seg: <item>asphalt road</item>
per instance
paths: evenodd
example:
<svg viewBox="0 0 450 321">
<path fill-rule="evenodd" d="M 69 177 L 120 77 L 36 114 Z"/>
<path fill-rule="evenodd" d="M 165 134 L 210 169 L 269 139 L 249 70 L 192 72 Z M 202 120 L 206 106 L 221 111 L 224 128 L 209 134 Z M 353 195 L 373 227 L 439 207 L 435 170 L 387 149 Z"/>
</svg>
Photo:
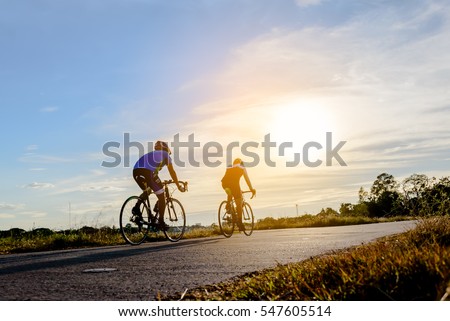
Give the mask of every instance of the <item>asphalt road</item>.
<svg viewBox="0 0 450 321">
<path fill-rule="evenodd" d="M 0 256 L 0 300 L 29 300 L 40 301 L 47 300 L 70 301 L 133 300 L 155 300 L 159 294 L 171 294 L 204 285 L 216 283 L 245 273 L 259 270 L 290 262 L 296 262 L 331 251 L 366 243 L 386 235 L 401 233 L 415 226 L 415 222 L 397 222 L 354 226 L 256 231 L 249 238 L 243 234 L 235 234 L 229 239 L 218 237 L 189 240 L 182 240 L 177 243 L 163 242 L 142 244 L 138 246 L 121 246 Z"/>
</svg>

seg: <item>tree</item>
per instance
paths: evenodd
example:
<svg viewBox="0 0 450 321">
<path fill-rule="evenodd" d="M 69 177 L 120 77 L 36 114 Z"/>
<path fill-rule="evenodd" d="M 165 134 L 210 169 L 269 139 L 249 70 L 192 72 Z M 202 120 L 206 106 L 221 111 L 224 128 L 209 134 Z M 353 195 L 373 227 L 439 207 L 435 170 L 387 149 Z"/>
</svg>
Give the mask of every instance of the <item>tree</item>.
<svg viewBox="0 0 450 321">
<path fill-rule="evenodd" d="M 353 206 L 353 210 L 354 216 L 363 216 L 367 217 L 369 216 L 368 205 L 367 207 L 367 202 L 363 202 L 365 203 L 359 203 Z"/>
<path fill-rule="evenodd" d="M 375 200 L 380 197 L 383 193 L 388 192 L 396 192 L 398 188 L 398 184 L 395 179 L 392 175 L 385 173 L 381 173 L 383 174 L 378 175 L 371 188 L 371 195 L 372 199 L 374 198 Z"/>
<path fill-rule="evenodd" d="M 439 180 L 433 177 L 432 179 L 433 185 L 427 189 L 422 198 L 421 205 L 421 209 L 424 215 L 450 215 L 450 177 L 444 177 Z"/>
<path fill-rule="evenodd" d="M 322 208 L 320 212 L 316 215 L 321 216 L 335 216 L 339 214 L 337 211 L 329 207 L 325 208 L 327 209 Z"/>
<path fill-rule="evenodd" d="M 404 200 L 404 204 L 407 210 L 413 215 L 420 215 L 420 211 L 421 205 L 423 201 L 423 197 L 429 188 L 429 180 L 427 176 L 423 174 L 414 174 L 402 181 L 402 185 Z"/>
<path fill-rule="evenodd" d="M 339 214 L 342 216 L 352 216 L 353 214 L 353 204 L 349 203 L 341 203 L 339 211 Z"/>
<path fill-rule="evenodd" d="M 395 179 L 391 174 L 383 173 L 378 175 L 371 188 L 369 199 L 367 203 L 367 207 L 369 216 L 374 217 L 379 217 L 394 216 L 398 214 L 402 214 L 401 211 L 402 200 L 398 191 L 398 184 Z"/>
<path fill-rule="evenodd" d="M 353 217 L 360 216 L 369 216 L 369 214 L 366 202 L 361 202 L 357 204 L 346 203 L 342 203 L 339 210 L 339 214 L 342 216 L 355 216 Z"/>
<path fill-rule="evenodd" d="M 360 187 L 358 194 L 359 200 L 359 202 L 360 204 L 365 203 L 369 200 L 369 196 L 367 191 L 365 191 L 363 187 Z"/>
</svg>

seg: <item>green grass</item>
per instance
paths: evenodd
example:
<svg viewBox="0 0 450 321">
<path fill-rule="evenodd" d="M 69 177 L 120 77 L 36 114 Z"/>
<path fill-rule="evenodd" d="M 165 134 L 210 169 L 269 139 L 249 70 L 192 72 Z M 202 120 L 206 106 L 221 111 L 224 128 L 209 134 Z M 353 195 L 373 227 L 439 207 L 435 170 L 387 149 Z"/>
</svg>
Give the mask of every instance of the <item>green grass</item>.
<svg viewBox="0 0 450 321">
<path fill-rule="evenodd" d="M 437 217 L 421 221 L 417 228 L 406 233 L 385 238 L 377 242 L 292 264 L 280 265 L 275 268 L 243 275 L 230 281 L 191 290 L 184 294 L 183 300 L 352 300 L 437 300 L 450 294 L 450 217 Z M 180 299 L 181 293 L 171 297 L 161 298 L 165 300 Z"/>
<path fill-rule="evenodd" d="M 64 233 L 55 233 L 48 235 L 38 235 L 12 236 L 0 238 L 0 254 L 22 253 L 31 252 L 68 249 L 77 248 L 103 246 L 120 244 L 124 243 L 121 234 L 114 232 L 106 232 L 103 230 L 99 230 L 98 232 L 90 233 L 79 231 Z"/>
</svg>

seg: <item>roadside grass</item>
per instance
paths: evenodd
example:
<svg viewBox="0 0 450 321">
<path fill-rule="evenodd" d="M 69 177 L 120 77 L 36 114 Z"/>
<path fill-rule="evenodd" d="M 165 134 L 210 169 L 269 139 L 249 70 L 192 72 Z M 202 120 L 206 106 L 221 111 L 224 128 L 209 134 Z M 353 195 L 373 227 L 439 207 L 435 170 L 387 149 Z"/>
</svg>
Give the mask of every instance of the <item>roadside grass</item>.
<svg viewBox="0 0 450 321">
<path fill-rule="evenodd" d="M 0 238 L 0 254 L 24 253 L 31 252 L 45 251 L 69 249 L 77 248 L 103 246 L 122 244 L 124 244 L 122 237 L 119 232 L 113 231 L 98 230 L 98 231 L 91 233 L 82 231 L 66 232 L 61 232 L 44 235 L 38 235 L 28 234 L 21 236 L 12 236 Z"/>
<path fill-rule="evenodd" d="M 6 254 L 69 249 L 86 247 L 107 246 L 126 244 L 117 228 L 101 228 L 83 227 L 77 230 L 69 230 L 56 232 L 48 229 L 38 229 L 27 232 L 19 229 L 13 229 L 9 231 L 0 231 L 2 235 L 0 238 L 0 254 Z M 255 230 L 290 228 L 313 227 L 365 224 L 414 219 L 410 217 L 377 218 L 357 217 L 345 217 L 333 215 L 324 216 L 310 215 L 305 215 L 291 218 L 266 218 L 258 221 L 255 225 Z M 214 224 L 208 227 L 196 226 L 189 226 L 183 237 L 185 239 L 208 237 L 221 235 L 219 227 Z M 150 238 L 148 242 L 159 241 L 165 241 L 164 235 L 160 232 L 157 237 Z"/>
<path fill-rule="evenodd" d="M 450 297 L 450 217 L 435 217 L 419 221 L 417 228 L 408 232 L 384 238 L 376 242 L 312 258 L 302 262 L 278 266 L 274 268 L 243 275 L 223 283 L 192 289 L 183 294 L 179 294 L 161 299 L 166 300 L 287 300 L 438 300 Z"/>
<path fill-rule="evenodd" d="M 368 224 L 385 222 L 389 222 L 409 220 L 413 220 L 413 217 L 405 216 L 386 217 L 376 218 L 377 217 L 371 218 L 362 216 L 358 216 L 322 215 L 302 215 L 304 216 L 273 218 L 269 217 L 258 221 L 255 226 L 256 230 L 274 229 L 293 228 L 315 227 L 338 226 L 349 225 Z"/>
</svg>

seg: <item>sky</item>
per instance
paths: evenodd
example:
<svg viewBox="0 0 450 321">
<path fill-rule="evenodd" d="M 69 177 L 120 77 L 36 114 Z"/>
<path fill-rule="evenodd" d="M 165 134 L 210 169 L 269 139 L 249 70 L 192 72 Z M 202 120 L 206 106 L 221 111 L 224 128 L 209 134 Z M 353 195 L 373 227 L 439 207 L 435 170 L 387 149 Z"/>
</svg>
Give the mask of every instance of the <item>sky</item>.
<svg viewBox="0 0 450 321">
<path fill-rule="evenodd" d="M 132 167 L 141 153 L 137 145 L 147 146 L 159 139 L 193 145 L 177 149 L 175 168 L 180 179 L 189 181 L 189 191 L 173 195 L 184 203 L 188 223 L 208 225 L 217 222 L 216 210 L 224 195 L 220 182 L 230 158 L 241 157 L 248 165 L 248 172 L 258 196 L 250 201 L 257 218 L 314 214 L 327 207 L 338 210 L 341 203 L 357 203 L 359 187 L 369 189 L 378 174 L 387 172 L 400 181 L 414 173 L 437 177 L 448 176 L 450 161 L 450 55 L 450 4 L 444 0 L 354 1 L 332 0 L 32 0 L 0 1 L 0 91 L 2 155 L 0 159 L 0 231 L 16 227 L 28 230 L 43 227 L 55 229 L 79 228 L 83 226 L 117 226 L 120 207 L 127 197 L 140 192 L 132 177 Z M 170 177 L 164 169 L 160 175 L 164 180 Z"/>
</svg>

